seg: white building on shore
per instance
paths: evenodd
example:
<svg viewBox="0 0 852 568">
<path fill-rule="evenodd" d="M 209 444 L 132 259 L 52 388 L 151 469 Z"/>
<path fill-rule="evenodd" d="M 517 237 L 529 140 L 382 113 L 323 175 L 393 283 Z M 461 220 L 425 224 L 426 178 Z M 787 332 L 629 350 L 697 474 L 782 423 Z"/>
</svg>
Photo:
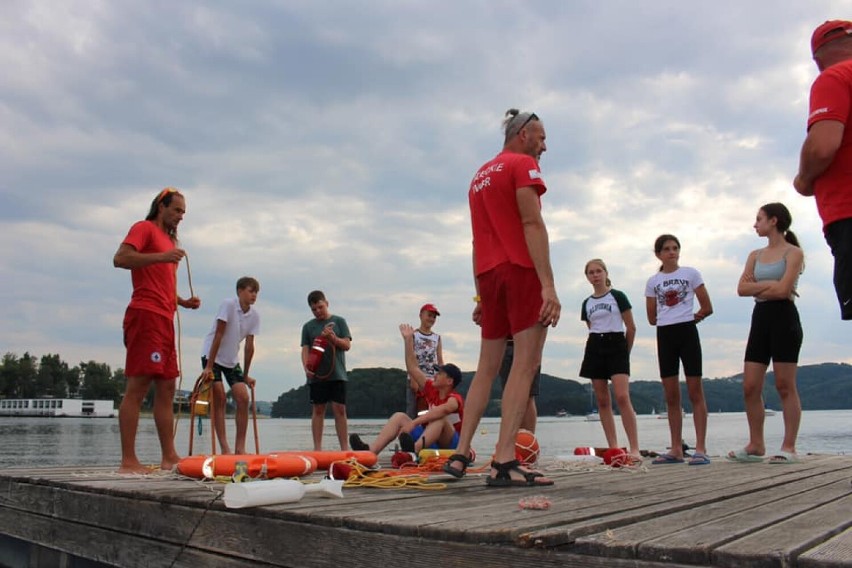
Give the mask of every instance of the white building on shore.
<svg viewBox="0 0 852 568">
<path fill-rule="evenodd" d="M 112 400 L 55 399 L 50 397 L 45 399 L 0 399 L 0 417 L 9 416 L 20 416 L 75 417 L 113 417 L 117 414 Z"/>
</svg>

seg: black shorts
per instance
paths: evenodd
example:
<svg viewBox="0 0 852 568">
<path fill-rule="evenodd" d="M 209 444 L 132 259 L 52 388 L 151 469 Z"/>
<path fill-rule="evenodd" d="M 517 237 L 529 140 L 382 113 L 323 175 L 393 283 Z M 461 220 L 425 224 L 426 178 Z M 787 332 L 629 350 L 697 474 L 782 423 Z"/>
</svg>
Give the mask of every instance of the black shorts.
<svg viewBox="0 0 852 568">
<path fill-rule="evenodd" d="M 834 258 L 834 268 L 833 281 L 841 311 L 841 319 L 846 320 L 852 320 L 852 217 L 830 223 L 825 229 L 825 237 Z"/>
<path fill-rule="evenodd" d="M 310 404 L 327 404 L 329 401 L 346 405 L 346 381 L 339 381 L 313 380 L 308 383 L 309 391 Z"/>
<path fill-rule="evenodd" d="M 615 375 L 623 374 L 630 375 L 629 353 L 625 334 L 621 332 L 615 333 L 590 333 L 586 343 L 584 356 L 579 374 L 582 377 L 592 379 L 610 379 Z"/>
<path fill-rule="evenodd" d="M 233 387 L 236 383 L 245 383 L 245 379 L 243 373 L 239 364 L 238 364 L 233 368 L 228 368 L 215 363 L 214 362 L 213 370 L 214 378 L 214 382 L 222 382 L 223 376 L 228 383 L 229 387 Z M 202 364 L 202 369 L 206 368 L 208 360 L 206 356 L 201 358 Z"/>
<path fill-rule="evenodd" d="M 657 350 L 659 369 L 661 378 L 674 377 L 679 376 L 679 363 L 683 362 L 684 374 L 688 377 L 701 377 L 703 372 L 702 367 L 702 354 L 699 335 L 695 321 L 681 323 L 663 326 L 657 326 Z"/>
<path fill-rule="evenodd" d="M 744 358 L 746 362 L 753 362 L 768 365 L 771 360 L 777 363 L 797 363 L 803 338 L 803 334 L 798 311 L 793 301 L 786 300 L 756 302 L 753 310 L 749 335 Z"/>
<path fill-rule="evenodd" d="M 514 345 L 513 341 L 509 340 L 506 345 L 500 371 L 500 377 L 503 390 L 505 390 L 506 385 L 513 361 Z M 534 397 L 539 395 L 540 388 L 541 366 L 539 365 L 536 370 L 531 384 L 529 396 Z"/>
</svg>

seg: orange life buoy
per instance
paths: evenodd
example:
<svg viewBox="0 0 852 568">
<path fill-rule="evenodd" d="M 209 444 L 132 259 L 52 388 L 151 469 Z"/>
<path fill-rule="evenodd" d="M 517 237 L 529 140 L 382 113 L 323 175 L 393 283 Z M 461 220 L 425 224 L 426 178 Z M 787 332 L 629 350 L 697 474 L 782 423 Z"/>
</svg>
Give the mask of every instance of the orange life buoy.
<svg viewBox="0 0 852 568">
<path fill-rule="evenodd" d="M 317 461 L 307 456 L 290 454 L 286 455 L 272 453 L 266 454 L 195 456 L 183 458 L 177 465 L 178 473 L 191 477 L 202 479 L 223 475 L 228 476 L 233 475 L 237 468 L 237 463 L 242 462 L 246 463 L 246 472 L 249 477 L 257 477 L 262 474 L 269 478 L 302 476 L 312 473 L 317 469 Z"/>
<path fill-rule="evenodd" d="M 327 469 L 333 462 L 344 461 L 354 459 L 360 464 L 367 467 L 372 467 L 378 462 L 378 456 L 372 452 L 368 451 L 338 451 L 328 450 L 326 451 L 279 451 L 273 452 L 278 455 L 301 456 L 312 458 L 316 461 L 318 469 Z"/>
</svg>

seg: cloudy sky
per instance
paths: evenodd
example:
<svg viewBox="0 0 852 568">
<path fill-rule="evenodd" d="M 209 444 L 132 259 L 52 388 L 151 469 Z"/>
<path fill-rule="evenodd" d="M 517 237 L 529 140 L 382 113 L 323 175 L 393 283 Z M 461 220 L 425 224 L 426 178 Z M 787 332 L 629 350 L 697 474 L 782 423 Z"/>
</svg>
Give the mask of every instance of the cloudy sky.
<svg viewBox="0 0 852 568">
<path fill-rule="evenodd" d="M 144 217 L 152 197 L 167 184 L 182 188 L 189 207 L 179 231 L 201 310 L 180 312 L 185 385 L 199 373 L 200 346 L 222 299 L 231 296 L 238 276 L 253 274 L 263 285 L 257 305 L 263 319 L 254 369 L 259 399 L 270 400 L 303 382 L 299 357 L 300 326 L 310 317 L 305 295 L 316 287 L 328 293 L 332 312 L 347 318 L 354 338 L 347 367 L 403 366 L 398 323 L 416 323 L 419 305 L 433 301 L 442 312 L 435 329 L 443 334 L 445 358 L 473 371 L 478 352 L 478 328 L 470 322 L 473 292 L 467 190 L 470 177 L 502 147 L 501 118 L 510 106 L 535 112 L 544 120 L 549 144 L 541 165 L 549 189 L 543 201 L 563 319 L 549 337 L 543 360 L 546 373 L 576 379 L 586 334 L 578 308 L 591 289 L 582 273 L 586 259 L 605 258 L 614 284 L 631 298 L 639 329 L 632 370 L 636 380 L 657 378 L 653 331 L 644 316 L 644 283 L 659 266 L 651 250 L 656 235 L 671 231 L 683 242 L 681 262 L 703 272 L 716 313 L 701 325 L 707 378 L 740 373 L 752 301 L 736 296 L 736 283 L 748 252 L 764 244 L 751 229 L 759 205 L 780 200 L 789 206 L 807 257 L 798 303 L 806 333 L 801 362 L 850 361 L 848 324 L 841 323 L 831 284 L 831 261 L 812 199 L 799 197 L 791 186 L 805 129 L 808 87 L 817 73 L 809 52 L 810 31 L 825 20 L 845 17 L 843 1 L 757 2 L 507 1 L 126 2 L 10 0 L 0 16 L 0 172 L 0 352 L 58 353 L 71 364 L 92 359 L 123 368 L 121 322 L 130 292 L 130 274 L 112 267 L 112 256 L 132 223 Z M 178 273 L 181 295 L 190 295 L 186 263 Z"/>
</svg>

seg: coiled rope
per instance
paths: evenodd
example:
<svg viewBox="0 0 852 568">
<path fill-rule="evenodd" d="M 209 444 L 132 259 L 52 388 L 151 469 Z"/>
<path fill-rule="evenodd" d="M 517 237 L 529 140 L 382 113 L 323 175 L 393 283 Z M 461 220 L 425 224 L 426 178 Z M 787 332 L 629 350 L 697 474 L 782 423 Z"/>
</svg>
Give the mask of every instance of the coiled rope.
<svg viewBox="0 0 852 568">
<path fill-rule="evenodd" d="M 182 345 L 181 340 L 182 336 L 180 310 L 176 308 L 177 334 L 177 341 L 179 380 L 176 392 L 178 393 L 182 390 L 183 375 L 182 352 Z M 184 257 L 187 268 L 187 275 L 190 293 L 190 298 L 194 297 L 189 257 L 188 252 Z M 182 413 L 183 404 L 178 404 L 178 411 L 174 418 L 173 438 L 176 437 L 179 423 Z M 179 268 L 179 263 L 177 263 L 175 269 L 176 281 Z M 175 291 L 176 297 L 176 303 L 179 296 L 176 287 Z M 190 429 L 193 427 L 190 423 Z"/>
<path fill-rule="evenodd" d="M 354 459 L 332 462 L 329 472 L 338 472 L 334 475 L 340 475 L 340 471 L 346 477 L 343 487 L 370 487 L 382 489 L 408 489 L 431 490 L 441 490 L 447 487 L 446 483 L 434 482 L 429 482 L 429 477 L 426 473 L 413 472 L 413 468 L 407 468 L 399 470 L 380 469 L 376 470 L 365 467 Z"/>
</svg>

